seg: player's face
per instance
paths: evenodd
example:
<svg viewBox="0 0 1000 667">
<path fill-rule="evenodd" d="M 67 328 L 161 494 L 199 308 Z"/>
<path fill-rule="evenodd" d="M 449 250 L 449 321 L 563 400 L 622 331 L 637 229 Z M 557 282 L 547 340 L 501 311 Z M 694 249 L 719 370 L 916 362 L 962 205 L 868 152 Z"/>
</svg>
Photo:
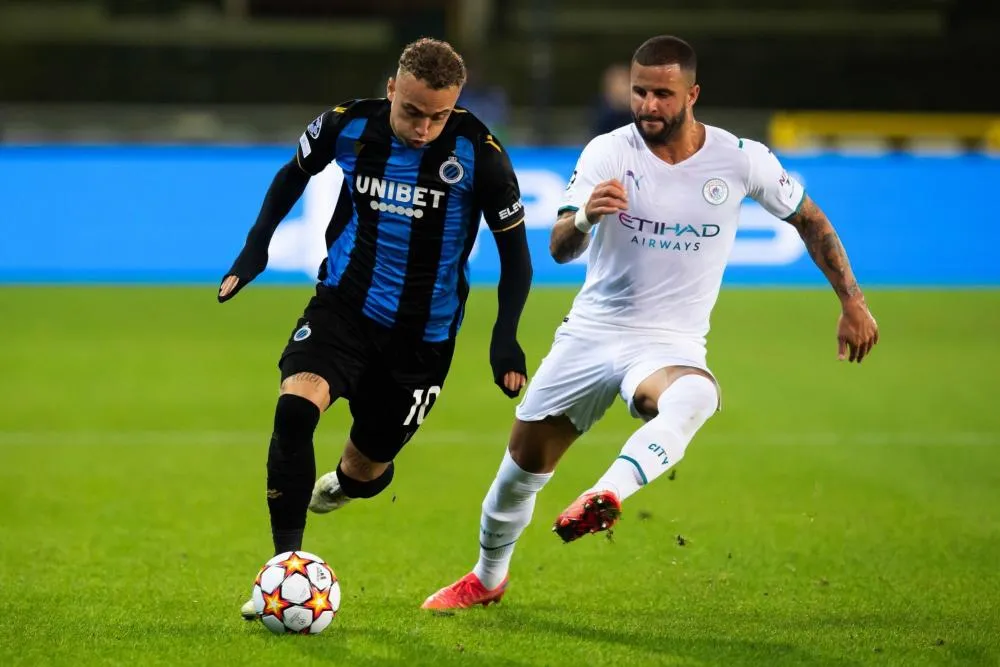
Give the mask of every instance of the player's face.
<svg viewBox="0 0 1000 667">
<path fill-rule="evenodd" d="M 691 75 L 682 71 L 679 65 L 643 66 L 633 62 L 631 68 L 631 109 L 634 121 L 640 134 L 649 144 L 666 144 L 691 117 L 691 110 L 697 99 L 700 88 L 691 81 Z"/>
<path fill-rule="evenodd" d="M 435 91 L 421 80 L 408 73 L 404 73 L 388 80 L 387 96 L 391 103 L 390 112 L 390 123 L 393 131 L 399 139 L 412 148 L 419 148 L 436 139 L 441 133 L 458 99 L 461 89 L 460 85 Z"/>
</svg>

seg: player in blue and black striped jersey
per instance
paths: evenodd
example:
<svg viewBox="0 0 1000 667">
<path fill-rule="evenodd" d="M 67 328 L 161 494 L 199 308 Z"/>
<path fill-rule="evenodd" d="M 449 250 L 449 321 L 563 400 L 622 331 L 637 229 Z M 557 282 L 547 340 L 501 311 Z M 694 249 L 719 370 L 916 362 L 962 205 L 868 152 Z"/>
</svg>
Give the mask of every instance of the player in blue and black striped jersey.
<svg viewBox="0 0 1000 667">
<path fill-rule="evenodd" d="M 527 381 L 524 355 L 516 339 L 517 326 L 532 279 L 518 182 L 504 148 L 474 115 L 455 106 L 466 76 L 462 59 L 447 43 L 424 38 L 405 47 L 385 98 L 347 101 L 322 114 L 302 134 L 294 158 L 277 173 L 244 248 L 221 284 L 218 300 L 228 300 L 266 268 L 268 245 L 275 229 L 301 195 L 309 179 L 335 161 L 345 176 L 326 236 L 328 256 L 321 266 L 316 291 L 293 330 L 280 359 L 281 383 L 268 459 L 268 502 L 276 554 L 301 548 L 307 508 L 324 513 L 354 498 L 372 497 L 387 487 L 393 475 L 393 459 L 428 415 L 444 385 L 469 290 L 468 261 L 482 217 L 494 234 L 501 261 L 498 314 L 489 351 L 494 380 L 509 397 L 516 397 Z M 312 437 L 322 411 L 341 396 L 349 401 L 354 424 L 337 469 L 316 481 Z"/>
</svg>

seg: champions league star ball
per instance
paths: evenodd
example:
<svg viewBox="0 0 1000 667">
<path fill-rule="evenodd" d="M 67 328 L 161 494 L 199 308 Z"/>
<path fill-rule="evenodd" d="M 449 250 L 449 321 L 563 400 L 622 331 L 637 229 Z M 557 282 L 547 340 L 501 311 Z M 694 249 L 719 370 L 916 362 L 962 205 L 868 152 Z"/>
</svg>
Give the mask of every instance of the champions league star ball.
<svg viewBox="0 0 1000 667">
<path fill-rule="evenodd" d="M 341 593 L 337 577 L 324 560 L 317 556 L 303 551 L 290 551 L 275 556 L 262 567 L 255 580 L 252 592 L 252 602 L 257 615 L 268 629 L 277 634 L 318 634 L 329 626 L 339 609 L 341 598 Z"/>
</svg>

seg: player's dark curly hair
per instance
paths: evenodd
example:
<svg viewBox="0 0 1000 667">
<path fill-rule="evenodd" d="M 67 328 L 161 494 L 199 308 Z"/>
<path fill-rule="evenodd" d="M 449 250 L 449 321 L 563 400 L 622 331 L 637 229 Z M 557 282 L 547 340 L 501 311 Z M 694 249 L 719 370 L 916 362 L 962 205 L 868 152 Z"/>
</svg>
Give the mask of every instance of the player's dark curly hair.
<svg viewBox="0 0 1000 667">
<path fill-rule="evenodd" d="M 431 88 L 435 90 L 464 85 L 466 79 L 466 68 L 462 58 L 449 43 L 431 38 L 422 38 L 407 45 L 401 54 L 398 65 L 400 74 L 408 73 L 427 84 Z"/>
</svg>

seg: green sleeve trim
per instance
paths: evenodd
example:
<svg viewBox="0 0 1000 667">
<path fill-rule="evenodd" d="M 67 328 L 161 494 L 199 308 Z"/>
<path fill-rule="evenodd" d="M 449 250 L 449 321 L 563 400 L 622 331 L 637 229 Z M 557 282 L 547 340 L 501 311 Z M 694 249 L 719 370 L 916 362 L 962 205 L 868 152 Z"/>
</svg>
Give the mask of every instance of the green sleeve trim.
<svg viewBox="0 0 1000 667">
<path fill-rule="evenodd" d="M 801 197 L 798 203 L 791 213 L 787 216 L 781 219 L 784 221 L 788 221 L 792 217 L 798 213 L 803 203 L 806 196 L 806 191 L 803 187 L 803 192 Z"/>
</svg>

